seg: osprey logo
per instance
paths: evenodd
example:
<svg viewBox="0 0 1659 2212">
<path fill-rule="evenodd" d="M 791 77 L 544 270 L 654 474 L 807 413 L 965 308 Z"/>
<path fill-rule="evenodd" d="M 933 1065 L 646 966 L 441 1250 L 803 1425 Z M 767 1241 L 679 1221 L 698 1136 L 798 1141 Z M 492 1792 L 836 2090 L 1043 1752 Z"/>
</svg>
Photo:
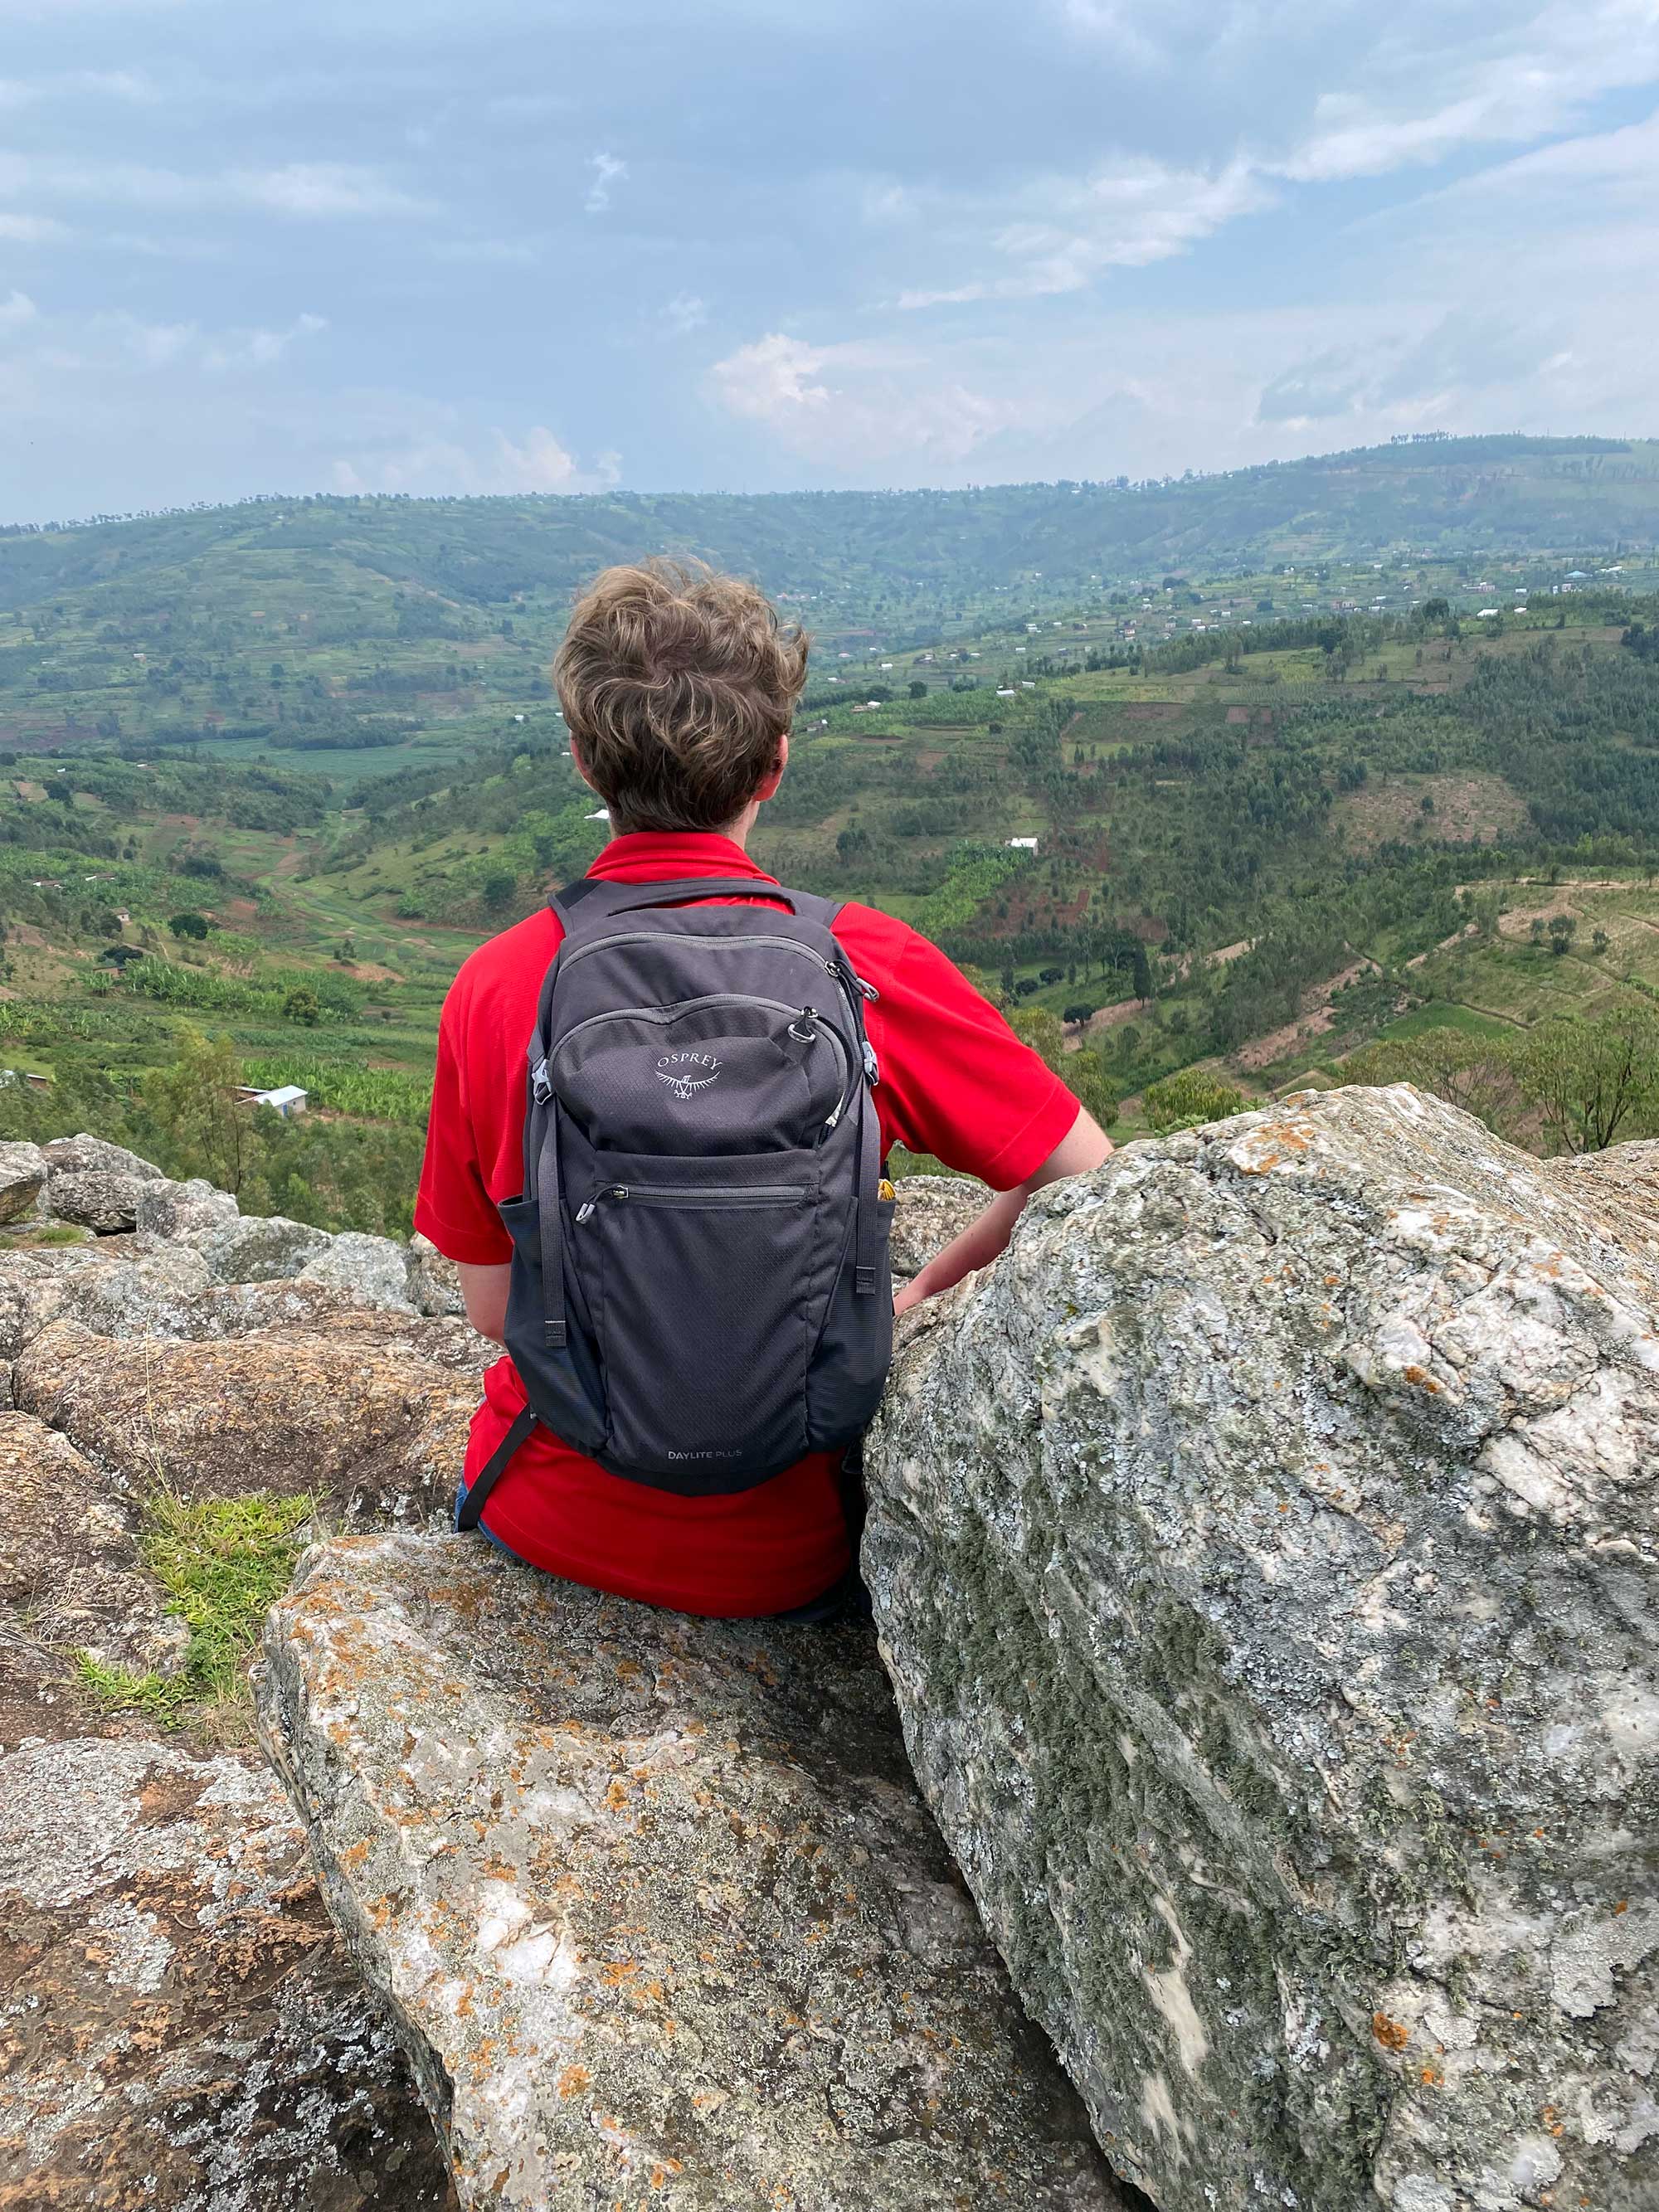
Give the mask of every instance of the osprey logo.
<svg viewBox="0 0 1659 2212">
<path fill-rule="evenodd" d="M 668 1085 L 677 1097 L 685 1100 L 714 1083 L 723 1063 L 711 1054 L 679 1050 L 659 1058 L 655 1071 L 658 1079 Z"/>
</svg>

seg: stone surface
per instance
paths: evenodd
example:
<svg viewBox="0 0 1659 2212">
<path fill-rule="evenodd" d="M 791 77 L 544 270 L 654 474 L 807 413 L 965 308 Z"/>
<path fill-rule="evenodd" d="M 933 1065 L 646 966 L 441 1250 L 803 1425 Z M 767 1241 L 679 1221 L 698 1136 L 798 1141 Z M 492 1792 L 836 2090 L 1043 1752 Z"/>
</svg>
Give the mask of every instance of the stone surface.
<svg viewBox="0 0 1659 2212">
<path fill-rule="evenodd" d="M 428 1316 L 465 1316 L 465 1306 L 456 1264 L 444 1256 L 428 1238 L 417 1232 L 410 1239 L 408 1294 L 420 1312 Z"/>
<path fill-rule="evenodd" d="M 127 1257 L 134 1248 L 123 1240 L 118 1249 L 106 1242 L 0 1255 L 0 1354 L 15 1361 L 43 1330 L 59 1320 L 76 1320 L 95 1334 L 131 1339 L 157 1334 L 196 1334 L 201 1304 L 212 1279 L 202 1259 L 185 1247 L 162 1246 Z"/>
<path fill-rule="evenodd" d="M 1547 1163 L 1544 1171 L 1557 1190 L 1577 1203 L 1616 1217 L 1620 1235 L 1645 1237 L 1651 1250 L 1659 1237 L 1659 1139 L 1620 1145 L 1604 1152 L 1563 1158 Z"/>
<path fill-rule="evenodd" d="M 994 1197 L 988 1187 L 974 1180 L 951 1176 L 915 1176 L 901 1178 L 895 1185 L 896 1202 L 890 1241 L 890 1266 L 896 1280 L 908 1282 L 927 1261 L 971 1224 Z"/>
<path fill-rule="evenodd" d="M 85 1705 L 73 1676 L 76 1652 L 137 1670 L 172 1672 L 182 1657 L 189 1633 L 182 1621 L 167 1613 L 161 1589 L 144 1571 L 135 1543 L 136 1511 L 64 1437 L 27 1414 L 0 1411 L 0 1746 L 14 1746 L 25 1735 L 58 1735 L 85 1726 Z"/>
<path fill-rule="evenodd" d="M 191 1233 L 191 1248 L 200 1255 L 214 1281 L 233 1285 L 295 1277 L 307 1264 L 328 1251 L 333 1241 L 327 1231 L 280 1216 L 238 1216 Z"/>
<path fill-rule="evenodd" d="M 328 1249 L 311 1260 L 299 1271 L 299 1279 L 337 1289 L 362 1304 L 384 1310 L 412 1311 L 416 1309 L 410 1293 L 410 1260 L 407 1248 L 386 1238 L 351 1231 L 342 1231 L 331 1238 Z"/>
<path fill-rule="evenodd" d="M 134 1152 L 84 1132 L 77 1135 L 49 1140 L 42 1148 L 52 1175 L 93 1173 L 124 1176 L 143 1180 L 165 1181 L 161 1170 Z"/>
<path fill-rule="evenodd" d="M 136 1226 L 138 1206 L 144 1188 L 143 1180 L 134 1175 L 94 1169 L 84 1170 L 52 1170 L 47 1183 L 46 1206 L 53 1218 L 107 1234 L 130 1231 Z"/>
<path fill-rule="evenodd" d="M 1007 2205 L 1092 2212 L 1119 2203 L 1072 2091 L 1018 2011 L 906 1772 L 888 1694 L 866 1632 L 696 1622 L 541 1577 L 475 1539 L 386 1535 L 314 1547 L 269 1623 L 258 1686 L 264 1741 L 305 1816 L 331 1909 L 368 1976 L 401 2018 L 468 2212 L 647 2206 L 846 2212 Z"/>
<path fill-rule="evenodd" d="M 41 1149 L 34 1144 L 21 1140 L 0 1142 L 0 1222 L 15 1222 L 33 1212 L 46 1182 L 48 1164 Z"/>
<path fill-rule="evenodd" d="M 205 1759 L 145 1740 L 39 1743 L 0 1760 L 0 2212 L 439 2212 L 450 2200 L 441 2156 L 382 2011 L 343 1956 L 307 1873 L 302 1835 L 274 1780 L 254 1763 L 228 1754 Z"/>
<path fill-rule="evenodd" d="M 1452 1109 L 1407 1089 L 1333 1091 L 1120 1152 L 1103 1170 L 1038 1195 L 1003 1261 L 908 1325 L 885 1407 L 868 1442 L 866 1568 L 915 1769 L 1028 2005 L 1054 2037 L 1116 2161 L 1167 2211 L 1505 2212 L 1523 2206 L 1650 2212 L 1659 2203 L 1659 1909 L 1653 1851 L 1659 1801 L 1659 1618 L 1654 1511 L 1659 1474 L 1659 1267 L 1646 1222 L 1604 1202 L 1622 1166 L 1542 1167 Z"/>
<path fill-rule="evenodd" d="M 234 1496 L 254 1490 L 325 1499 L 333 1515 L 352 1522 L 426 1520 L 450 1507 L 477 1393 L 475 1379 L 374 1340 L 372 1332 L 270 1330 L 231 1341 L 114 1340 L 95 1338 L 77 1322 L 60 1320 L 38 1336 L 13 1369 L 15 1402 L 62 1431 L 139 1492 L 163 1480 L 185 1497 Z"/>
<path fill-rule="evenodd" d="M 181 1182 L 166 1179 L 146 1182 L 137 1203 L 135 1227 L 142 1244 L 167 1242 L 204 1231 L 237 1218 L 239 1212 L 237 1199 L 201 1178 Z"/>
</svg>

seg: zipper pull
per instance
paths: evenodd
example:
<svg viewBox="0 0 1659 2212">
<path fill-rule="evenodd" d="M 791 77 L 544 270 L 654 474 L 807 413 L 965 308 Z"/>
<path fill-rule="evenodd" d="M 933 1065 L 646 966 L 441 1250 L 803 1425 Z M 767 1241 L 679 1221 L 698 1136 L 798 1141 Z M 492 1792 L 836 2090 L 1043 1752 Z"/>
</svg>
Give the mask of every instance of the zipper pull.
<svg viewBox="0 0 1659 2212">
<path fill-rule="evenodd" d="M 879 1000 L 880 994 L 878 988 L 861 979 L 845 963 L 840 961 L 830 963 L 832 972 L 847 988 L 858 993 L 868 1002 Z"/>
<path fill-rule="evenodd" d="M 869 1085 L 872 1089 L 878 1085 L 880 1080 L 878 1058 L 867 1039 L 863 1042 L 862 1051 L 864 1071 Z"/>
<path fill-rule="evenodd" d="M 582 1203 L 577 1209 L 574 1218 L 578 1224 L 584 1224 L 593 1216 L 602 1199 L 626 1200 L 630 1194 L 628 1187 L 620 1185 L 602 1186 L 592 1198 Z"/>
<path fill-rule="evenodd" d="M 552 1087 L 546 1059 L 543 1057 L 532 1066 L 531 1074 L 532 1096 L 538 1104 L 546 1104 L 552 1097 Z"/>
<path fill-rule="evenodd" d="M 797 1021 L 788 1024 L 787 1035 L 795 1041 L 806 1045 L 817 1042 L 817 1031 L 810 1025 L 818 1018 L 817 1009 L 809 1006 L 801 1008 Z M 797 1025 L 799 1022 L 808 1025 L 804 1028 Z"/>
</svg>

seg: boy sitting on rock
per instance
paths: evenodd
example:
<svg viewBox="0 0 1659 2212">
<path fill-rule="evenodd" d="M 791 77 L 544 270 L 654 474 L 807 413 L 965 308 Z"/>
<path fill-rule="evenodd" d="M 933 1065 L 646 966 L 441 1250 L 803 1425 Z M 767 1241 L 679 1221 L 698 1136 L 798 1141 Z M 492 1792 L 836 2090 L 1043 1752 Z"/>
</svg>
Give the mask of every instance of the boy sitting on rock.
<svg viewBox="0 0 1659 2212">
<path fill-rule="evenodd" d="M 615 834 L 588 873 L 600 885 L 722 884 L 719 900 L 673 902 L 692 914 L 721 904 L 787 915 L 790 899 L 746 852 L 761 809 L 776 793 L 788 763 L 790 724 L 806 674 L 807 643 L 752 586 L 703 570 L 656 562 L 606 570 L 576 607 L 554 669 L 577 770 L 607 805 Z M 506 1356 L 488 1370 L 463 1472 L 463 1494 L 489 1472 L 482 1527 L 522 1560 L 588 1587 L 702 1616 L 833 1618 L 856 1576 L 842 1451 L 817 1449 L 740 1489 L 676 1489 L 605 1466 L 537 1419 L 517 1364 Z M 1031 1191 L 1101 1164 L 1111 1144 L 1075 1097 L 938 949 L 901 921 L 854 902 L 823 911 L 841 957 L 829 963 L 856 992 L 868 1089 L 854 1076 L 860 1109 L 878 1118 L 881 1158 L 896 1143 L 935 1158 L 1000 1194 L 898 1295 L 898 1311 L 946 1288 L 1000 1254 Z M 526 1046 L 546 1015 L 541 995 L 581 886 L 572 886 L 565 916 L 550 905 L 480 946 L 462 966 L 444 1006 L 416 1227 L 459 1267 L 469 1319 L 485 1335 L 505 1342 L 515 1243 L 500 1208 L 516 1222 L 527 1210 Z M 560 1191 L 556 1161 L 550 1212 L 556 1237 L 520 1249 L 532 1272 L 539 1248 L 561 1280 L 544 1339 L 565 1359 L 567 1297 L 579 1335 L 586 1304 L 579 1281 L 565 1291 L 576 1220 L 595 1204 Z M 688 1102 L 713 1070 L 682 1054 L 663 1083 Z M 786 1033 L 807 1050 L 822 1018 L 808 1006 Z"/>
</svg>

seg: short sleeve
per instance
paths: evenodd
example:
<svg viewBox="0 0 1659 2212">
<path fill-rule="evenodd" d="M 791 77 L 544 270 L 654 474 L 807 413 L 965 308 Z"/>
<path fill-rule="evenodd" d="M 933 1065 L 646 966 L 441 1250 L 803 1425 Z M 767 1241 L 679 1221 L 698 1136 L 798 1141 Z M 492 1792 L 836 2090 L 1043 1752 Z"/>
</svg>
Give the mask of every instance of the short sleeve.
<svg viewBox="0 0 1659 2212">
<path fill-rule="evenodd" d="M 512 1257 L 512 1243 L 486 1186 L 467 1102 L 466 1060 L 466 1000 L 459 987 L 452 987 L 441 1016 L 434 1090 L 422 1169 L 414 1218 L 416 1229 L 451 1261 L 471 1265 L 504 1264 Z"/>
<path fill-rule="evenodd" d="M 938 948 L 915 933 L 907 932 L 908 943 L 890 969 L 868 1023 L 881 1066 L 877 1097 L 888 1137 L 1002 1190 L 1024 1182 L 1053 1153 L 1073 1125 L 1079 1109 L 1079 1099 Z"/>
</svg>

